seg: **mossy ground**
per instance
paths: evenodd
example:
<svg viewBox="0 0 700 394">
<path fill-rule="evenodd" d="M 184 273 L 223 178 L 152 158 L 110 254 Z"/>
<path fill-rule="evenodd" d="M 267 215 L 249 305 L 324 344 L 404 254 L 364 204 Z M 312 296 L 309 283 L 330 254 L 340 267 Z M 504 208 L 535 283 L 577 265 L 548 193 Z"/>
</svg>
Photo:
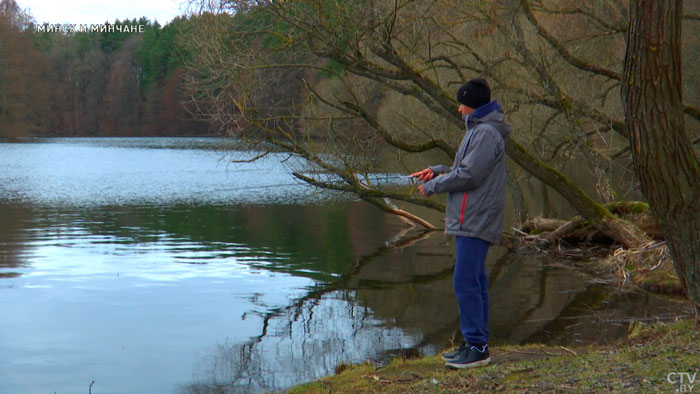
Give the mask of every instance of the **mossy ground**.
<svg viewBox="0 0 700 394">
<path fill-rule="evenodd" d="M 292 388 L 287 392 L 296 394 L 319 393 L 454 393 L 499 391 L 504 392 L 676 392 L 680 385 L 666 381 L 670 372 L 693 374 L 700 371 L 700 332 L 691 319 L 677 322 L 648 325 L 635 323 L 630 326 L 630 333 L 627 338 L 611 345 L 596 345 L 573 349 L 540 345 L 498 347 L 491 349 L 492 364 L 484 368 L 454 371 L 446 368 L 438 356 L 408 360 L 400 359 L 380 368 L 368 363 L 347 367 L 337 374 L 314 382 Z M 698 373 L 692 392 L 700 392 L 700 373 Z"/>
</svg>

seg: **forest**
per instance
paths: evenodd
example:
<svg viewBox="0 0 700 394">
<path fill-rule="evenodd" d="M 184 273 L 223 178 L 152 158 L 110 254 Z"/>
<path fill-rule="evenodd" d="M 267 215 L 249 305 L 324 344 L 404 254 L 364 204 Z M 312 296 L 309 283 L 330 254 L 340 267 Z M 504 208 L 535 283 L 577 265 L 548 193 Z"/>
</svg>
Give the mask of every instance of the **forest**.
<svg viewBox="0 0 700 394">
<path fill-rule="evenodd" d="M 142 33 L 123 30 L 100 32 L 69 32 L 41 31 L 34 20 L 13 1 L 3 0 L 0 4 L 0 137 L 51 136 L 161 136 L 202 135 L 210 133 L 208 124 L 194 119 L 184 102 L 182 53 L 177 46 L 178 39 L 187 33 L 191 20 L 181 16 L 163 26 L 146 18 L 109 22 L 115 26 L 142 26 Z"/>
</svg>

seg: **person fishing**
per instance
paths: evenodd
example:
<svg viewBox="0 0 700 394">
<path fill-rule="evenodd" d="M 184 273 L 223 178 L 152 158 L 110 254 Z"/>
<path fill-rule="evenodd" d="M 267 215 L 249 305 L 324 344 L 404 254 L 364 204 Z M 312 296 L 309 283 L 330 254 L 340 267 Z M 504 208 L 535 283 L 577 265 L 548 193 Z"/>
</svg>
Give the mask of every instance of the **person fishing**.
<svg viewBox="0 0 700 394">
<path fill-rule="evenodd" d="M 490 245 L 500 244 L 503 229 L 506 179 L 506 164 L 505 139 L 510 132 L 510 126 L 505 122 L 503 109 L 496 100 L 491 101 L 491 89 L 483 78 L 473 78 L 457 90 L 458 110 L 465 122 L 466 132 L 460 144 L 452 166 L 435 165 L 409 175 L 423 182 L 417 189 L 422 196 L 429 197 L 435 193 L 448 193 L 446 209 L 445 233 L 456 237 L 456 260 L 453 278 L 453 285 L 459 308 L 460 329 L 465 341 L 455 352 L 441 354 L 449 368 L 469 368 L 489 365 L 491 358 L 488 350 L 489 330 L 489 289 L 485 261 Z"/>
</svg>

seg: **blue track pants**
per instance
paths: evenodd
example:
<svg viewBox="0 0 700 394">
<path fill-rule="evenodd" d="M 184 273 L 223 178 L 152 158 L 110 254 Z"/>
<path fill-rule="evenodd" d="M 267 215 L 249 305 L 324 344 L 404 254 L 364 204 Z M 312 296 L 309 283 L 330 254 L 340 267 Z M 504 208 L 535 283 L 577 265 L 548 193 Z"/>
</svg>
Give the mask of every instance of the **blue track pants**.
<svg viewBox="0 0 700 394">
<path fill-rule="evenodd" d="M 453 279 L 455 292 L 459 306 L 460 328 L 466 342 L 472 345 L 478 345 L 487 343 L 489 338 L 488 324 L 489 320 L 489 292 L 488 277 L 485 267 L 486 257 L 490 244 L 483 240 L 477 238 L 456 236 L 457 256 Z"/>
</svg>

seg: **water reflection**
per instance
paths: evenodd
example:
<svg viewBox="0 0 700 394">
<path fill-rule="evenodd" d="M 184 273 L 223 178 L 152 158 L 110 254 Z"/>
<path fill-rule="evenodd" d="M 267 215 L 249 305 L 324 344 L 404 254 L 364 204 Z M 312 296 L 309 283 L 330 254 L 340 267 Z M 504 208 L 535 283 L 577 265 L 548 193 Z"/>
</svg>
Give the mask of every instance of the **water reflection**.
<svg viewBox="0 0 700 394">
<path fill-rule="evenodd" d="M 24 260 L 22 258 L 26 250 L 26 245 L 22 242 L 21 237 L 22 231 L 24 227 L 22 220 L 26 215 L 25 213 L 26 209 L 22 207 L 9 207 L 0 203 L 0 217 L 2 221 L 0 228 L 0 268 L 6 268 L 6 270 L 0 271 L 0 277 L 19 274 L 10 269 L 19 267 Z"/>
<path fill-rule="evenodd" d="M 408 232 L 400 221 L 365 203 L 329 199 L 297 186 L 208 195 L 202 192 L 231 187 L 215 141 L 131 139 L 83 139 L 24 144 L 0 144 L 0 200 L 0 303 L 4 312 L 0 324 L 0 393 L 83 392 L 94 379 L 94 392 L 253 392 L 275 390 L 330 374 L 339 362 L 383 361 L 411 349 L 429 355 L 445 347 L 457 332 L 457 307 L 452 293 L 453 241 L 439 233 Z M 589 278 L 536 256 L 510 255 L 494 248 L 487 261 L 491 282 L 493 344 L 532 341 L 575 343 L 597 338 L 612 339 L 625 328 L 624 318 L 683 312 L 672 299 L 633 293 L 617 293 L 589 282 Z M 264 162 L 240 169 L 236 182 L 261 185 L 271 181 L 289 183 L 286 170 Z"/>
<path fill-rule="evenodd" d="M 340 363 L 357 363 L 371 360 L 381 364 L 414 348 L 420 354 L 434 354 L 446 347 L 458 334 L 457 306 L 451 289 L 453 257 L 443 251 L 453 249 L 450 241 L 436 234 L 419 245 L 404 248 L 388 245 L 363 258 L 337 282 L 321 286 L 283 308 L 268 309 L 266 313 L 255 312 L 254 316 L 262 321 L 261 333 L 242 343 L 220 343 L 213 347 L 197 368 L 194 383 L 180 387 L 179 393 L 261 392 L 274 391 L 331 374 Z M 535 256 L 504 254 L 497 250 L 488 258 L 491 286 L 493 344 L 537 342 L 557 343 L 566 345 L 609 341 L 626 334 L 627 326 L 625 319 L 636 320 L 648 315 L 691 313 L 680 300 L 676 303 L 665 298 L 637 292 L 615 292 L 590 282 L 588 277 L 571 270 L 553 266 Z"/>
<path fill-rule="evenodd" d="M 5 317 L 0 321 L 0 356 L 8 362 L 0 373 L 0 392 L 81 391 L 80 381 L 93 380 L 102 385 L 101 392 L 168 392 L 190 374 L 201 353 L 218 341 L 241 342 L 256 334 L 262 322 L 254 316 L 281 309 L 320 283 L 332 282 L 349 269 L 363 251 L 379 247 L 392 231 L 391 219 L 378 214 L 372 206 L 355 203 L 320 206 L 111 206 L 87 208 L 2 205 L 3 218 L 14 218 L 8 232 L 2 231 L 3 259 L 0 263 L 0 299 Z M 350 236 L 355 220 L 372 224 L 371 230 Z"/>
<path fill-rule="evenodd" d="M 362 203 L 321 206 L 236 206 L 102 207 L 89 210 L 2 206 L 4 217 L 14 218 L 11 232 L 0 232 L 3 242 L 16 246 L 3 249 L 6 257 L 0 265 L 0 300 L 6 307 L 1 331 L 9 333 L 0 343 L 0 353 L 15 361 L 7 367 L 17 375 L 27 374 L 26 365 L 56 364 L 57 368 L 43 368 L 35 387 L 44 391 L 53 387 L 79 389 L 75 382 L 57 383 L 56 375 L 84 369 L 84 379 L 96 380 L 105 390 L 169 392 L 175 388 L 184 393 L 261 392 L 280 389 L 331 374 L 339 363 L 372 360 L 381 363 L 412 348 L 423 354 L 435 354 L 458 335 L 457 306 L 452 292 L 453 240 L 439 233 L 405 232 L 402 222 L 378 213 L 375 208 Z M 683 304 L 643 293 L 618 293 L 590 282 L 589 277 L 538 256 L 505 254 L 503 249 L 493 248 L 487 261 L 491 283 L 493 345 L 534 341 L 566 344 L 618 338 L 627 330 L 625 318 L 684 313 Z M 0 378 L 0 391 L 30 392 L 19 382 Z M 148 361 L 150 367 L 133 368 Z"/>
<path fill-rule="evenodd" d="M 211 355 L 204 358 L 195 372 L 195 382 L 183 388 L 183 392 L 260 392 L 288 387 L 298 382 L 317 379 L 326 375 L 338 365 L 339 361 L 356 362 L 366 359 L 367 355 L 394 349 L 409 348 L 416 345 L 415 337 L 399 328 L 386 327 L 384 321 L 371 317 L 371 311 L 354 303 L 355 294 L 351 291 L 335 291 L 313 299 L 307 299 L 265 324 L 261 335 L 246 343 L 238 344 L 221 343 L 211 351 Z"/>
</svg>

